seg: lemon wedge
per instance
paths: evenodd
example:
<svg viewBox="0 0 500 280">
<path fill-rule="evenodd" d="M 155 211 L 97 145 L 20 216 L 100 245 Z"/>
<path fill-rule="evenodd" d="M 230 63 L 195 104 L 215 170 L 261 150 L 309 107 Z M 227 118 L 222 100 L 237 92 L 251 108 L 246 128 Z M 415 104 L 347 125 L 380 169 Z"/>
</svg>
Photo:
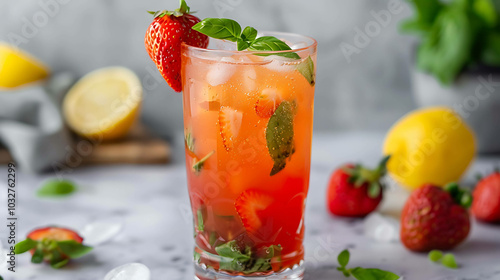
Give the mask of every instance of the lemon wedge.
<svg viewBox="0 0 500 280">
<path fill-rule="evenodd" d="M 100 141 L 119 139 L 126 135 L 138 117 L 140 105 L 142 101 L 142 97 L 143 89 L 138 77 L 129 69 L 121 67 L 110 67 L 94 71 L 81 78 L 68 92 L 63 101 L 63 114 L 67 123 L 74 132 L 86 138 L 94 139 Z"/>
<path fill-rule="evenodd" d="M 6 43 L 0 42 L 0 88 L 13 88 L 46 78 L 50 72 L 47 66 L 29 54 L 17 48 Z"/>
</svg>

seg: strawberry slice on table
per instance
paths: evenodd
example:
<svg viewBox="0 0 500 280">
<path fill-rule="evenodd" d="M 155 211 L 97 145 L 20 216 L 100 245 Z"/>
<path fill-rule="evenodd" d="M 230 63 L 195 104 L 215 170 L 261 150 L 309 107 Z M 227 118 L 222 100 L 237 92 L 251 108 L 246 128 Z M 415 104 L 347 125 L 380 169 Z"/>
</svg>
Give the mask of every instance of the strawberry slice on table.
<svg viewBox="0 0 500 280">
<path fill-rule="evenodd" d="M 209 37 L 191 28 L 201 20 L 190 14 L 190 9 L 184 0 L 180 0 L 180 8 L 174 11 L 165 11 L 149 12 L 154 15 L 154 19 L 148 28 L 145 37 L 145 47 L 150 57 L 156 65 L 163 77 L 174 91 L 182 92 L 181 65 L 181 44 L 185 43 L 189 45 L 202 48 L 207 48 L 209 41 Z"/>
<path fill-rule="evenodd" d="M 494 172 L 494 173 L 480 180 L 477 185 L 473 193 L 472 214 L 478 219 L 484 222 L 493 223 L 500 223 L 500 172 Z"/>
<path fill-rule="evenodd" d="M 234 147 L 234 141 L 238 134 L 241 127 L 242 122 L 243 114 L 232 108 L 228 107 L 221 107 L 219 114 L 219 120 L 220 132 L 225 149 L 228 151 L 232 150 Z"/>
<path fill-rule="evenodd" d="M 54 268 L 60 268 L 66 265 L 70 259 L 78 258 L 86 254 L 92 250 L 92 247 L 89 247 L 82 244 L 83 238 L 74 231 L 70 229 L 59 227 L 55 227 L 51 226 L 34 230 L 27 235 L 27 239 L 16 244 L 15 249 L 15 254 L 21 254 L 30 251 L 32 255 L 31 262 L 36 263 L 40 263 L 44 261 L 48 263 Z"/>
<path fill-rule="evenodd" d="M 255 110 L 258 116 L 262 118 L 270 118 L 274 113 L 282 101 L 279 93 L 276 89 L 266 88 L 260 94 L 255 105 Z"/>
</svg>

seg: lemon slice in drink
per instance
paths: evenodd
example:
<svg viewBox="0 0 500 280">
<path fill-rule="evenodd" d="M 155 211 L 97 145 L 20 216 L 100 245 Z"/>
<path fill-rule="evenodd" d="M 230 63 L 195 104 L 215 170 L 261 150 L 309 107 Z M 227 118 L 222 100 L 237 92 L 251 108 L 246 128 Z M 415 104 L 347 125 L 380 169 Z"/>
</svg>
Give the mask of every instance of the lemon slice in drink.
<svg viewBox="0 0 500 280">
<path fill-rule="evenodd" d="M 29 54 L 17 48 L 6 43 L 0 42 L 0 88 L 12 88 L 40 80 L 46 78 L 49 74 L 49 69 L 45 65 Z"/>
<path fill-rule="evenodd" d="M 88 74 L 82 78 L 70 89 L 63 102 L 63 114 L 70 128 L 78 134 L 84 137 L 101 141 L 118 139 L 126 135 L 139 115 L 139 109 L 142 99 L 142 86 L 137 76 L 131 70 L 121 67 L 111 67 L 97 70 Z"/>
</svg>

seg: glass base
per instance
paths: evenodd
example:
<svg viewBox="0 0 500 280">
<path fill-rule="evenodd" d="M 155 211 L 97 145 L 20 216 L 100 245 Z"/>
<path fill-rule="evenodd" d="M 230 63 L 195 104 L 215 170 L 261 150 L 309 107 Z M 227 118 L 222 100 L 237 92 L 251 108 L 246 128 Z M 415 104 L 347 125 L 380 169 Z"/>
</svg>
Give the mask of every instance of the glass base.
<svg viewBox="0 0 500 280">
<path fill-rule="evenodd" d="M 299 265 L 295 265 L 292 270 L 289 268 L 281 272 L 260 276 L 236 276 L 223 273 L 215 271 L 216 270 L 206 268 L 206 266 L 202 264 L 195 264 L 195 280 L 216 280 L 214 279 L 223 280 L 276 280 L 280 279 L 293 280 L 303 280 L 305 267 L 302 260 Z"/>
</svg>

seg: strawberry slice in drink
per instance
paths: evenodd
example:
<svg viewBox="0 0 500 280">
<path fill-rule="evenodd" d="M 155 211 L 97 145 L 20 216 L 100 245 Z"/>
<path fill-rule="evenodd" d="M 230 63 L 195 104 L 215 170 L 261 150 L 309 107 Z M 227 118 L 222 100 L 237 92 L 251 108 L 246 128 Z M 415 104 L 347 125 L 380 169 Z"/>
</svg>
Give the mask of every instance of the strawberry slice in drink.
<svg viewBox="0 0 500 280">
<path fill-rule="evenodd" d="M 229 107 L 221 107 L 219 114 L 219 120 L 220 132 L 225 149 L 228 151 L 232 150 L 234 147 L 234 141 L 238 134 L 242 124 L 243 113 Z"/>
<path fill-rule="evenodd" d="M 282 100 L 280 94 L 276 89 L 266 88 L 260 94 L 257 101 L 255 106 L 255 110 L 258 116 L 262 118 L 270 118 L 274 113 L 280 104 Z"/>
</svg>

